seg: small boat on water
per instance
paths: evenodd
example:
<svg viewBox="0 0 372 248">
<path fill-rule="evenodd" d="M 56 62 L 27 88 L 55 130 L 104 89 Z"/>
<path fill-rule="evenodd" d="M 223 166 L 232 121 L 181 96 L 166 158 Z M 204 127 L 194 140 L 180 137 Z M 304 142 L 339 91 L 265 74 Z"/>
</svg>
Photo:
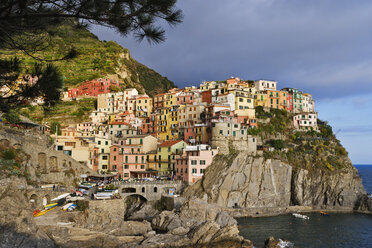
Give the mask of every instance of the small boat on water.
<svg viewBox="0 0 372 248">
<path fill-rule="evenodd" d="M 327 212 L 321 211 L 320 210 L 320 214 L 323 216 L 329 216 L 329 214 Z"/>
<path fill-rule="evenodd" d="M 311 219 L 308 217 L 308 216 L 297 213 L 293 213 L 292 215 L 297 218 L 301 218 L 307 220 Z"/>
</svg>

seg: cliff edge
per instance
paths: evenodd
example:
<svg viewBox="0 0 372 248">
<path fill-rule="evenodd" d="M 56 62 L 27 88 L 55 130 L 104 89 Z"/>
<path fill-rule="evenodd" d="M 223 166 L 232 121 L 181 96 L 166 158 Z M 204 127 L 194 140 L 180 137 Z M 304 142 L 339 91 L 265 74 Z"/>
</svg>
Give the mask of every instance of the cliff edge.
<svg viewBox="0 0 372 248">
<path fill-rule="evenodd" d="M 272 210 L 277 213 L 276 209 L 281 208 L 280 212 L 284 212 L 295 206 L 305 207 L 302 209 L 322 209 L 344 211 L 352 211 L 360 205 L 366 206 L 360 199 L 366 194 L 357 170 L 352 164 L 345 149 L 336 138 L 330 126 L 324 122 L 318 121 L 320 131 L 298 132 L 293 128 L 289 114 L 284 111 L 272 110 L 269 117 L 259 119 L 259 128 L 251 133 L 259 141 L 256 145 L 266 148 L 253 155 L 242 147 L 235 146 L 231 143 L 227 154 L 216 156 L 213 162 L 207 169 L 203 178 L 193 185 L 186 188 L 184 195 L 188 197 L 195 196 L 202 197 L 207 196 L 209 203 L 214 203 L 222 207 L 238 209 L 261 209 L 266 208 L 268 213 Z"/>
</svg>

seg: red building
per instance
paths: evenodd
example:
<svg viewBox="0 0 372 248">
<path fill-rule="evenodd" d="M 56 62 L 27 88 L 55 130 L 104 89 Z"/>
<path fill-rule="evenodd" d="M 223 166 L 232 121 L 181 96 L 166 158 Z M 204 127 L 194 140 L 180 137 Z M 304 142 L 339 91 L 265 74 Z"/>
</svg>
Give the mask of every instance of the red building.
<svg viewBox="0 0 372 248">
<path fill-rule="evenodd" d="M 110 147 L 110 168 L 109 168 L 112 172 L 117 173 L 119 179 L 122 178 L 123 174 L 123 159 L 122 146 L 118 145 L 120 144 L 115 144 Z"/>
<path fill-rule="evenodd" d="M 155 113 L 150 114 L 150 117 L 149 117 L 141 119 L 143 120 L 141 125 L 139 129 L 139 133 L 142 134 L 150 134 L 156 137 L 157 131 L 157 117 Z"/>
<path fill-rule="evenodd" d="M 113 86 L 120 87 L 120 83 L 117 81 L 111 79 L 107 79 L 102 78 L 83 82 L 82 85 L 78 86 L 77 88 L 73 88 L 68 90 L 68 97 L 70 98 L 74 98 L 84 96 L 96 96 L 100 94 L 110 93 L 111 92 L 110 87 Z"/>
<path fill-rule="evenodd" d="M 209 104 L 212 102 L 212 91 L 210 90 L 208 91 L 203 91 L 202 94 L 202 102 L 205 102 Z"/>
</svg>

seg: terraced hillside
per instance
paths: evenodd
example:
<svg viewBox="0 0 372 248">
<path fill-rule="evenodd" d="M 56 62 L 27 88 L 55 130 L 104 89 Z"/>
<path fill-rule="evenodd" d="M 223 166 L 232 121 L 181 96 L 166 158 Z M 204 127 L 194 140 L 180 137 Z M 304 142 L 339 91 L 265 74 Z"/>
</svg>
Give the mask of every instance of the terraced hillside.
<svg viewBox="0 0 372 248">
<path fill-rule="evenodd" d="M 145 92 L 150 95 L 167 91 L 169 89 L 175 87 L 174 83 L 161 75 L 138 62 L 131 57 L 128 49 L 124 48 L 112 41 L 101 41 L 93 34 L 83 27 L 77 27 L 70 25 L 64 25 L 55 29 L 51 37 L 51 45 L 41 52 L 36 53 L 35 56 L 47 59 L 55 59 L 63 57 L 73 47 L 78 53 L 77 57 L 71 60 L 66 60 L 55 62 L 62 73 L 65 87 L 77 85 L 86 80 L 103 77 L 117 78 L 128 87 L 135 87 L 141 92 Z M 19 52 L 16 53 L 12 50 L 0 50 L 0 57 L 12 57 L 15 55 L 22 60 L 25 73 L 36 61 L 36 60 Z"/>
</svg>

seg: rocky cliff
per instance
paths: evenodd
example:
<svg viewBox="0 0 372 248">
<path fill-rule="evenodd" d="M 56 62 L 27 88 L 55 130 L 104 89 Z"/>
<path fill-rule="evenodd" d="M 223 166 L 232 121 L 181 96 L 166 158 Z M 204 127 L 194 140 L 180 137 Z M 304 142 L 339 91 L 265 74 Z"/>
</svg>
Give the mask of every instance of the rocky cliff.
<svg viewBox="0 0 372 248">
<path fill-rule="evenodd" d="M 204 178 L 185 190 L 184 196 L 195 196 L 202 197 L 206 195 L 209 203 L 214 203 L 222 207 L 237 208 L 284 208 L 292 206 L 308 206 L 317 209 L 328 209 L 352 211 L 361 196 L 365 194 L 360 177 L 354 167 L 336 171 L 329 171 L 315 168 L 310 171 L 305 169 L 294 167 L 284 162 L 274 159 L 267 159 L 258 156 L 254 157 L 241 152 L 229 162 L 224 156 L 217 156 L 214 160 L 211 166 L 207 168 Z"/>
<path fill-rule="evenodd" d="M 219 207 L 212 205 L 201 199 L 196 199 L 185 202 L 181 208 L 170 211 L 157 211 L 153 209 L 146 214 L 146 219 L 139 219 L 135 221 L 124 221 L 125 210 L 124 200 L 89 201 L 84 212 L 66 212 L 56 209 L 40 217 L 34 218 L 32 214 L 32 208 L 26 196 L 27 190 L 26 181 L 18 178 L 0 180 L 0 233 L 1 247 L 97 247 L 120 247 L 124 248 L 143 247 L 157 248 L 162 247 L 203 247 L 208 248 L 229 247 L 233 248 L 252 247 L 252 243 L 240 237 L 236 221 Z"/>
<path fill-rule="evenodd" d="M 238 209 L 252 209 L 263 208 L 270 209 L 266 213 L 273 212 L 277 213 L 287 211 L 290 207 L 297 206 L 306 207 L 306 209 L 328 209 L 350 211 L 359 206 L 364 209 L 368 209 L 368 203 L 360 200 L 365 194 L 361 179 L 348 156 L 347 152 L 333 133 L 331 127 L 325 122 L 318 121 L 320 131 L 298 132 L 294 129 L 291 119 L 292 115 L 285 111 L 271 109 L 269 113 L 260 107 L 256 107 L 256 114 L 259 119 L 258 128 L 249 130 L 260 143 L 256 144 L 267 149 L 258 151 L 255 156 L 247 149 L 228 144 L 228 149 L 224 149 L 225 153 L 216 156 L 212 163 L 206 170 L 204 177 L 195 184 L 185 190 L 184 195 L 190 197 L 195 196 L 202 197 L 207 196 L 209 202 L 224 207 Z"/>
</svg>

